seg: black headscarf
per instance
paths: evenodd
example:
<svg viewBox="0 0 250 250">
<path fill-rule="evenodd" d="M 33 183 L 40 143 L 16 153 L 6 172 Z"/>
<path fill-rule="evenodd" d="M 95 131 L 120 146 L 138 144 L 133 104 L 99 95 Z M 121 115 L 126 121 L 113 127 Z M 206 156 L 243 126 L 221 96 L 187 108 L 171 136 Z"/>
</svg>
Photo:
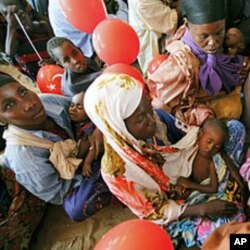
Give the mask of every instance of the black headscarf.
<svg viewBox="0 0 250 250">
<path fill-rule="evenodd" d="M 225 19 L 225 9 L 224 0 L 182 0 L 182 11 L 183 17 L 185 17 L 193 24 L 206 24 L 214 22 Z"/>
<path fill-rule="evenodd" d="M 17 82 L 15 79 L 10 76 L 6 74 L 0 73 L 0 87 L 1 87 L 6 84 L 14 82 Z"/>
</svg>

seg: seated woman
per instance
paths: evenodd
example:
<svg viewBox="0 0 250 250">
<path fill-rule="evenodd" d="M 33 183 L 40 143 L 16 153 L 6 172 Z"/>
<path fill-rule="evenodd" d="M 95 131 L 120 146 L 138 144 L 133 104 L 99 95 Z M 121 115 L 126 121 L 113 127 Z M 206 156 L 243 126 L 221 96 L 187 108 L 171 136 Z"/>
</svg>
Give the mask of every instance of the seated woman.
<svg viewBox="0 0 250 250">
<path fill-rule="evenodd" d="M 5 165 L 15 173 L 16 180 L 34 195 L 44 201 L 59 205 L 63 205 L 66 212 L 72 220 L 80 221 L 93 214 L 104 206 L 109 204 L 111 196 L 100 175 L 100 161 L 96 160 L 93 164 L 91 177 L 87 178 L 76 172 L 71 179 L 61 179 L 56 169 L 56 165 L 51 163 L 50 158 L 53 150 L 43 146 L 48 140 L 54 144 L 69 139 L 74 139 L 70 120 L 67 111 L 71 101 L 66 97 L 49 94 L 42 94 L 39 96 L 25 87 L 9 76 L 1 74 L 0 77 L 0 121 L 8 125 L 8 129 L 5 131 L 3 136 L 6 140 L 6 147 L 4 153 L 4 159 Z M 97 153 L 100 141 L 95 141 L 93 146 Z M 60 162 L 59 153 L 55 157 L 61 164 L 65 162 Z M 95 131 L 92 136 L 96 135 L 101 136 Z"/>
<path fill-rule="evenodd" d="M 190 124 L 190 119 L 195 120 L 193 116 L 200 113 L 200 107 L 204 108 L 204 105 L 214 113 L 216 118 L 221 119 L 239 119 L 242 113 L 241 94 L 241 88 L 248 75 L 249 67 L 248 62 L 244 67 L 243 57 L 239 56 L 239 60 L 232 60 L 229 55 L 222 54 L 221 52 L 225 34 L 225 25 L 224 0 L 209 0 L 205 1 L 193 0 L 182 0 L 182 6 L 183 15 L 185 18 L 185 24 L 178 30 L 173 39 L 167 41 L 166 49 L 168 54 L 167 59 L 163 61 L 155 71 L 148 75 L 149 81 L 152 85 L 150 89 L 155 89 L 153 105 L 160 106 L 184 120 Z M 206 117 L 200 121 L 197 117 L 196 125 L 201 125 Z M 244 84 L 249 85 L 250 81 L 248 81 Z"/>
<path fill-rule="evenodd" d="M 162 225 L 167 230 L 171 225 L 171 235 L 175 242 L 176 246 L 181 243 L 181 238 L 184 237 L 187 246 L 200 245 L 204 239 L 204 234 L 208 234 L 218 226 L 228 221 L 233 220 L 244 221 L 244 216 L 235 203 L 229 201 L 224 183 L 219 192 L 211 202 L 209 194 L 201 201 L 182 203 L 170 199 L 170 185 L 169 178 L 164 173 L 162 168 L 164 164 L 164 154 L 177 150 L 174 146 L 170 146 L 170 137 L 178 127 L 184 127 L 183 123 L 177 121 L 171 124 L 172 116 L 162 110 L 153 111 L 148 96 L 142 83 L 127 75 L 119 74 L 103 74 L 94 81 L 85 94 L 84 106 L 89 117 L 104 135 L 105 151 L 102 161 L 101 171 L 104 179 L 113 194 L 126 205 L 141 219 L 148 219 Z M 226 153 L 231 154 L 230 149 L 237 150 L 233 156 L 241 155 L 245 134 L 243 125 L 237 121 L 233 121 L 229 126 L 230 138 Z M 190 218 L 188 229 L 193 230 L 188 233 L 186 228 L 181 228 L 181 224 Z M 222 171 L 223 181 L 228 177 Z M 237 130 L 232 133 L 232 126 Z M 193 235 L 192 241 L 187 237 Z M 209 230 L 205 229 L 209 223 Z M 172 143 L 177 142 L 173 138 Z M 168 223 L 176 223 L 175 228 L 173 224 Z"/>
</svg>

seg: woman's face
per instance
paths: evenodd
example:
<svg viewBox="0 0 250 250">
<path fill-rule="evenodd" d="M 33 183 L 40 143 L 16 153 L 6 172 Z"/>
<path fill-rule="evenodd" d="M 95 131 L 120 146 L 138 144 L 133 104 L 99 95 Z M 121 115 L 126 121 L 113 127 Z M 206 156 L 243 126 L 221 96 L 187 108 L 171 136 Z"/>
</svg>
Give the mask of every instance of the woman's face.
<svg viewBox="0 0 250 250">
<path fill-rule="evenodd" d="M 221 20 L 208 24 L 204 24 L 200 25 L 188 23 L 189 29 L 193 39 L 196 44 L 205 52 L 209 54 L 212 54 L 217 52 L 222 46 L 224 40 L 225 32 L 225 20 Z"/>
<path fill-rule="evenodd" d="M 12 82 L 4 85 L 0 89 L 0 121 L 4 123 L 10 124 L 26 129 L 34 129 L 39 128 L 39 125 L 43 124 L 47 117 L 44 107 L 36 93 L 33 92 L 26 88 L 22 85 L 16 82 Z"/>
<path fill-rule="evenodd" d="M 157 128 L 155 119 L 153 115 L 153 112 L 151 104 L 148 96 L 144 95 L 146 96 L 143 96 L 141 101 L 138 107 L 132 115 L 126 119 L 125 120 L 125 124 L 128 130 L 136 139 L 145 141 L 150 138 L 151 138 L 155 135 L 156 131 Z"/>
</svg>

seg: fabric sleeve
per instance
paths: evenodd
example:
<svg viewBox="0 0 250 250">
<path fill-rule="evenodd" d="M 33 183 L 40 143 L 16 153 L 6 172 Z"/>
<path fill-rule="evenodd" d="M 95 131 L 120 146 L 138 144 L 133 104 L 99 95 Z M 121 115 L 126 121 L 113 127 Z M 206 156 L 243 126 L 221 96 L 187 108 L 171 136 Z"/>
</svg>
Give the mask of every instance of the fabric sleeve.
<svg viewBox="0 0 250 250">
<path fill-rule="evenodd" d="M 172 34 L 175 32 L 177 25 L 177 19 L 178 19 L 176 10 L 172 9 L 161 1 L 157 0 L 143 0 L 138 2 L 138 13 L 145 24 L 148 28 L 149 30 L 153 30 L 158 32 L 161 33 Z"/>
<path fill-rule="evenodd" d="M 59 174 L 57 172 L 48 160 L 49 156 L 48 150 L 41 149 L 22 146 L 12 146 L 5 151 L 5 162 L 6 166 L 14 171 L 16 175 L 16 180 L 29 191 L 36 196 L 45 201 L 55 204 L 62 204 L 64 197 L 72 186 L 73 182 L 72 180 L 64 180 L 59 178 Z"/>
<path fill-rule="evenodd" d="M 141 219 L 147 219 L 152 220 L 159 224 L 165 224 L 177 219 L 184 211 L 186 207 L 185 205 L 177 204 L 174 200 L 169 200 L 161 193 L 144 189 L 142 189 L 133 182 L 126 180 L 127 179 L 119 175 L 118 177 L 110 176 L 102 172 L 103 178 L 112 193 L 122 202 L 129 207 L 131 211 Z"/>
<path fill-rule="evenodd" d="M 180 140 L 186 134 L 188 127 L 186 124 L 177 119 L 172 115 L 161 109 L 157 109 L 155 110 L 160 119 L 167 127 L 167 136 L 170 142 L 173 144 Z"/>
</svg>

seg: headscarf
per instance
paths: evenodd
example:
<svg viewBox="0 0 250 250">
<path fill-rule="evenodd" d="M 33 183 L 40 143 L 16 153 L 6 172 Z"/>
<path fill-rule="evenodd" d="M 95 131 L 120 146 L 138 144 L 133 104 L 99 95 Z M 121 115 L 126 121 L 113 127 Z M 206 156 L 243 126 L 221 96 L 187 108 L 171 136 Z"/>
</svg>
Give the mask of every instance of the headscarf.
<svg viewBox="0 0 250 250">
<path fill-rule="evenodd" d="M 0 73 L 0 87 L 1 87 L 6 84 L 13 82 L 17 82 L 15 79 L 10 76 L 6 74 Z"/>
<path fill-rule="evenodd" d="M 188 19 L 192 24 L 206 24 L 214 22 L 221 20 L 225 18 L 225 9 L 224 0 L 182 0 L 181 5 L 182 3 L 182 15 Z"/>
<path fill-rule="evenodd" d="M 154 190 L 168 190 L 169 180 L 167 176 L 163 173 L 159 159 L 161 159 L 161 152 L 174 150 L 169 147 L 154 147 L 149 145 L 145 142 L 136 139 L 127 129 L 124 120 L 133 114 L 139 105 L 144 92 L 144 87 L 142 83 L 127 75 L 123 74 L 103 74 L 95 80 L 86 92 L 84 100 L 84 105 L 87 114 L 96 126 L 100 129 L 104 136 L 105 140 L 105 152 L 102 163 L 102 170 L 113 167 L 118 169 L 112 171 L 113 174 L 122 172 L 127 178 L 136 183 L 140 183 L 141 186 L 148 187 Z"/>
<path fill-rule="evenodd" d="M 187 27 L 186 30 L 181 40 L 190 47 L 192 51 L 200 60 L 202 64 L 199 69 L 199 77 L 203 90 L 209 95 L 214 95 L 219 92 L 222 88 L 229 92 L 233 90 L 237 86 L 241 85 L 242 81 L 238 73 L 239 69 L 243 64 L 243 57 L 239 56 L 239 63 L 231 62 L 230 56 L 217 52 L 218 53 L 209 54 L 200 49 L 194 41 Z"/>
</svg>

